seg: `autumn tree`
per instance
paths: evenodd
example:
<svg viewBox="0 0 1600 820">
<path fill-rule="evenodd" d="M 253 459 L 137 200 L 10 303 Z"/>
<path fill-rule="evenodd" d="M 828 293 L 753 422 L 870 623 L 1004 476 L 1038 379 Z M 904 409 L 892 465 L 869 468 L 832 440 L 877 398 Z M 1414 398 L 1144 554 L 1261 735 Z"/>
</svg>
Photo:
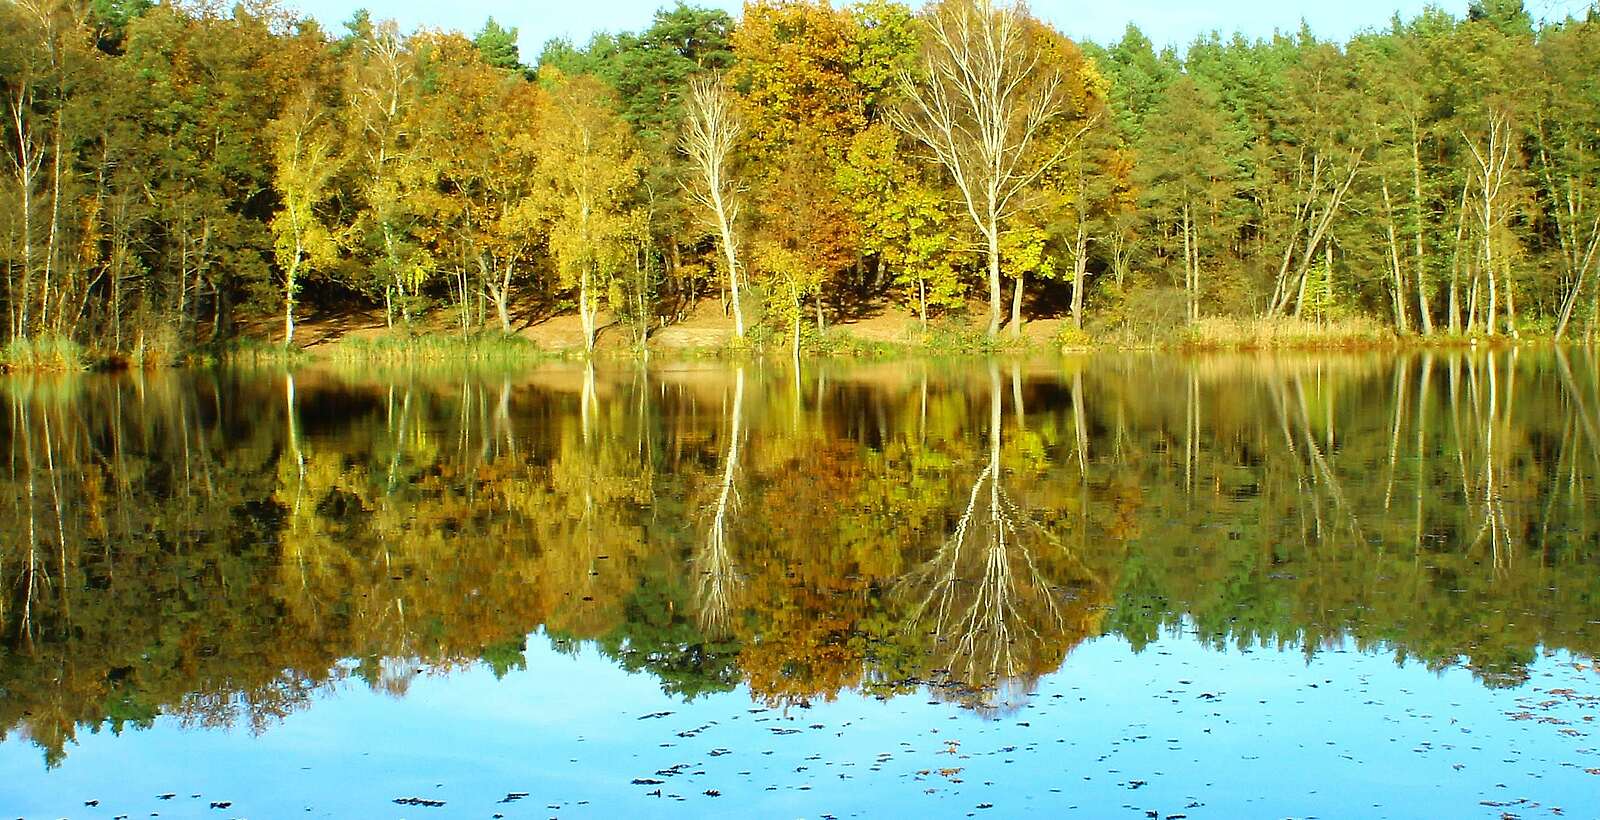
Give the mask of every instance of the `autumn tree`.
<svg viewBox="0 0 1600 820">
<path fill-rule="evenodd" d="M 707 244 L 698 228 L 701 221 L 697 203 L 682 187 L 682 180 L 698 173 L 680 146 L 687 101 L 691 96 L 690 82 L 726 71 L 733 63 L 730 41 L 734 27 L 732 18 L 724 11 L 681 4 L 658 10 L 649 27 L 639 32 L 598 33 L 581 49 L 559 41 L 547 46 L 539 62 L 568 74 L 587 73 L 597 76 L 616 92 L 620 115 L 632 126 L 644 159 L 642 185 L 649 226 L 636 248 L 639 270 L 634 282 L 649 284 L 661 277 L 659 296 L 672 295 L 678 316 L 686 312 L 699 294 L 708 267 L 700 261 Z M 722 254 L 713 241 L 710 254 L 713 259 Z"/>
<path fill-rule="evenodd" d="M 282 203 L 271 224 L 275 236 L 274 251 L 283 275 L 282 283 L 285 348 L 293 344 L 296 301 L 304 276 L 326 270 L 337 255 L 337 243 L 326 222 L 322 209 L 333 193 L 330 184 L 338 171 L 336 138 L 326 118 L 326 112 L 309 87 L 272 126 L 276 169 L 273 182 Z"/>
<path fill-rule="evenodd" d="M 537 167 L 550 226 L 548 241 L 565 287 L 576 288 L 586 351 L 594 351 L 600 307 L 626 254 L 630 197 L 638 180 L 640 159 L 626 123 L 614 112 L 614 97 L 596 78 L 585 76 L 568 77 L 551 70 L 546 78 L 549 90 L 537 142 Z"/>
<path fill-rule="evenodd" d="M 801 139 L 787 147 L 780 156 L 781 174 L 762 188 L 759 229 L 752 247 L 756 269 L 767 285 L 769 301 L 790 324 L 793 357 L 798 361 L 800 353 L 800 327 L 806 298 L 816 298 L 819 331 L 823 322 L 820 293 L 823 284 L 854 261 L 856 242 L 849 208 L 832 186 L 831 164 L 816 141 Z"/>
<path fill-rule="evenodd" d="M 745 331 L 740 278 L 738 225 L 743 207 L 744 188 L 734 174 L 733 157 L 743 129 L 732 95 L 721 77 L 711 76 L 692 82 L 685 103 L 685 124 L 680 146 L 690 160 L 691 174 L 684 186 L 700 210 L 702 221 L 717 236 L 730 294 L 736 337 L 743 339 Z"/>
<path fill-rule="evenodd" d="M 426 184 L 425 156 L 418 146 L 419 95 L 416 57 L 391 20 L 375 25 L 358 26 L 352 30 L 350 55 L 345 62 L 344 108 L 350 114 L 343 121 L 351 132 L 345 141 L 352 155 L 348 160 L 355 209 L 349 239 L 357 261 L 365 268 L 354 273 L 356 289 L 381 295 L 386 324 L 393 327 L 397 311 L 403 324 L 409 325 L 413 314 L 421 309 L 422 290 L 433 264 L 418 242 L 414 232 L 421 217 L 410 194 Z"/>
<path fill-rule="evenodd" d="M 962 276 L 970 258 L 959 215 L 946 197 L 902 151 L 897 132 L 884 123 L 871 125 L 853 139 L 845 163 L 839 168 L 839 190 L 844 194 L 861 229 L 861 247 L 876 256 L 906 303 L 913 306 L 924 331 L 927 327 L 930 309 L 958 307 L 967 286 Z"/>
<path fill-rule="evenodd" d="M 908 102 L 890 111 L 890 121 L 921 144 L 948 173 L 986 247 L 990 309 L 989 335 L 998 335 L 1002 313 L 1000 243 L 1008 220 L 1024 208 L 1026 195 L 1039 177 L 1067 155 L 1072 139 L 1061 140 L 1053 150 L 1040 150 L 1043 134 L 1069 113 L 1062 68 L 1045 62 L 1040 28 L 1020 2 L 996 4 L 990 0 L 946 0 L 931 6 L 924 16 L 920 74 L 901 74 L 902 93 Z"/>
<path fill-rule="evenodd" d="M 514 285 L 527 282 L 527 272 L 536 265 L 534 255 L 540 236 L 539 202 L 534 184 L 538 160 L 536 133 L 532 131 L 538 116 L 538 92 L 530 83 L 501 85 L 501 93 L 496 97 L 486 130 L 489 142 L 482 179 L 489 211 L 484 224 L 479 261 L 483 275 L 483 286 L 494 306 L 501 330 L 508 333 L 512 331 L 510 304 Z"/>
<path fill-rule="evenodd" d="M 864 125 L 864 94 L 852 77 L 856 57 L 854 29 L 850 17 L 823 0 L 752 0 L 745 8 L 743 17 L 731 40 L 736 60 L 728 78 L 739 94 L 740 113 L 746 125 L 747 148 L 752 163 L 762 176 L 772 177 L 783 170 L 778 156 L 799 139 L 820 141 L 824 153 L 837 157 L 852 134 Z"/>
</svg>

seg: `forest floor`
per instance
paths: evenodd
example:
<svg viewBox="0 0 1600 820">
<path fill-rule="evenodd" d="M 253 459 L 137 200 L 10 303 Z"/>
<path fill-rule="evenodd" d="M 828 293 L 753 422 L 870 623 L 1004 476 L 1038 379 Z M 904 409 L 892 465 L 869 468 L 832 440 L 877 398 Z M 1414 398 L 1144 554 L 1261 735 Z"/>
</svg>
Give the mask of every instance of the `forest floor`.
<svg viewBox="0 0 1600 820">
<path fill-rule="evenodd" d="M 654 329 L 647 344 L 652 351 L 683 354 L 712 354 L 730 347 L 735 337 L 734 319 L 725 313 L 718 299 L 703 299 L 680 320 Z M 381 310 L 352 308 L 297 317 L 296 346 L 315 357 L 331 352 L 344 343 L 377 341 L 393 334 Z M 885 348 L 921 348 L 925 335 L 917 317 L 899 307 L 877 304 L 858 315 L 825 324 L 829 339 L 846 347 L 852 342 Z M 584 347 L 582 322 L 576 313 L 564 313 L 521 322 L 512 334 L 530 342 L 540 351 L 551 353 L 577 353 Z M 281 342 L 283 331 L 281 315 L 242 318 L 239 328 L 240 336 L 262 346 Z M 616 352 L 633 349 L 632 332 L 607 313 L 600 314 L 596 346 L 598 350 Z M 1028 347 L 1050 346 L 1066 319 L 1051 317 L 1024 321 L 1023 336 Z M 449 311 L 435 311 L 412 326 L 421 334 L 454 335 L 459 329 Z M 981 332 L 985 317 L 979 309 L 957 319 L 957 325 L 967 325 L 974 333 Z M 787 340 L 787 334 L 772 333 L 772 344 L 777 345 Z M 814 329 L 814 319 L 808 318 L 807 333 Z"/>
<path fill-rule="evenodd" d="M 568 357 L 581 355 L 585 344 L 580 317 L 571 313 L 519 318 L 511 339 L 496 333 L 461 335 L 452 312 L 440 309 L 413 323 L 410 335 L 402 335 L 388 327 L 381 310 L 354 307 L 298 318 L 296 346 L 311 358 L 464 361 L 511 360 L 537 355 Z M 967 310 L 945 315 L 927 330 L 905 307 L 879 302 L 858 309 L 850 317 L 830 318 L 820 338 L 810 315 L 802 327 L 809 355 L 872 357 L 1058 350 L 1067 336 L 1065 315 L 1025 320 L 1020 344 L 1011 337 L 1008 325 L 993 342 L 986 337 L 986 305 L 972 301 Z M 1319 323 L 1288 318 L 1265 319 L 1209 317 L 1191 325 L 1172 327 L 1153 338 L 1135 338 L 1125 332 L 1092 330 L 1088 347 L 1214 351 L 1354 351 L 1422 347 L 1516 344 L 1510 339 L 1439 335 L 1429 337 L 1399 336 L 1376 320 L 1359 317 Z M 735 348 L 734 322 L 715 298 L 699 301 L 677 321 L 653 328 L 647 343 L 650 352 L 681 360 L 714 357 Z M 240 322 L 241 353 L 275 356 L 282 337 L 282 316 L 260 316 Z M 602 312 L 595 346 L 602 355 L 635 355 L 633 330 Z M 788 331 L 758 326 L 747 316 L 749 344 L 772 353 L 788 354 Z"/>
</svg>

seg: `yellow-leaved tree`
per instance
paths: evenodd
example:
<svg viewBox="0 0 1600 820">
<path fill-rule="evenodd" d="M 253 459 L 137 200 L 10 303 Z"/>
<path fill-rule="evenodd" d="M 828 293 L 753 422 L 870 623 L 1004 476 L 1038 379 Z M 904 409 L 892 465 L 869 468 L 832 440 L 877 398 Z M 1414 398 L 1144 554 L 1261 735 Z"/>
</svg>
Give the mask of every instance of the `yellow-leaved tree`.
<svg viewBox="0 0 1600 820">
<path fill-rule="evenodd" d="M 548 86 L 541 127 L 537 137 L 537 172 L 550 226 L 547 240 L 564 288 L 576 288 L 586 351 L 594 350 L 601 297 L 612 289 L 608 285 L 629 254 L 630 216 L 627 208 L 641 172 L 641 158 L 627 123 L 616 112 L 614 94 L 596 78 L 586 75 L 568 76 L 549 68 L 541 74 Z"/>
<path fill-rule="evenodd" d="M 283 272 L 284 346 L 292 345 L 295 327 L 294 310 L 298 290 L 303 276 L 326 268 L 338 258 L 338 245 L 318 211 L 333 195 L 331 183 L 337 172 L 336 139 L 326 120 L 325 109 L 312 88 L 306 87 L 289 105 L 283 114 L 271 124 L 274 166 L 273 183 L 280 198 L 280 208 L 271 220 L 276 261 Z"/>
</svg>

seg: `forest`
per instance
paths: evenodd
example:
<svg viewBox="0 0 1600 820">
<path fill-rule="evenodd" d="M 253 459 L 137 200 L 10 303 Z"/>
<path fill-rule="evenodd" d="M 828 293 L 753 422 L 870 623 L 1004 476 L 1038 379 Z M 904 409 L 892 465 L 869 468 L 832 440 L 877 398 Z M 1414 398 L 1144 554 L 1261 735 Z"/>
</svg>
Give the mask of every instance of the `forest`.
<svg viewBox="0 0 1600 820">
<path fill-rule="evenodd" d="M 1117 43 L 1073 43 L 1016 1 L 938 0 L 918 9 L 890 0 L 748 0 L 740 17 L 678 3 L 638 30 L 549 43 L 531 64 L 517 51 L 516 32 L 490 20 L 473 36 L 429 29 L 406 32 L 363 11 L 333 32 L 270 1 L 6 0 L 0 4 L 1 249 L 7 362 L 44 361 L 85 351 L 149 363 L 249 336 L 288 348 L 306 316 L 365 311 L 396 333 L 443 332 L 469 337 L 515 332 L 545 317 L 577 314 L 589 350 L 603 331 L 638 345 L 706 302 L 721 308 L 739 345 L 805 345 L 834 323 L 879 311 L 931 326 L 963 322 L 990 340 L 1019 336 L 1025 320 L 1056 316 L 1068 343 L 1150 341 L 1219 322 L 1366 323 L 1396 337 L 1594 339 L 1600 301 L 1600 13 L 1536 23 L 1519 0 L 1475 0 L 1463 17 L 1438 9 L 1381 22 L 1341 43 L 1304 29 L 1257 40 L 1211 33 L 1181 48 L 1159 48 L 1132 25 Z"/>
</svg>

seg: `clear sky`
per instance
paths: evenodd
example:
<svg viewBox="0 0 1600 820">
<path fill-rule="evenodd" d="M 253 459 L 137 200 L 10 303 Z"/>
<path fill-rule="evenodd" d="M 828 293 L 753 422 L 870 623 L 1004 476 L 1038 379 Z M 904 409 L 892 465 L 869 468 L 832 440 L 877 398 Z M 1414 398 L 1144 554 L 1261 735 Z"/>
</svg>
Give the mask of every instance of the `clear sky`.
<svg viewBox="0 0 1600 820">
<path fill-rule="evenodd" d="M 1032 0 L 1033 11 L 1072 37 L 1107 42 L 1119 37 L 1128 22 L 1136 22 L 1156 44 L 1182 44 L 1212 29 L 1228 33 L 1237 30 L 1251 36 L 1267 36 L 1275 29 L 1294 30 L 1304 18 L 1320 36 L 1344 39 L 1359 29 L 1382 26 L 1397 11 L 1408 17 L 1430 4 L 1424 0 L 1121 0 Z M 524 62 L 533 62 L 545 40 L 561 36 L 582 44 L 595 31 L 626 31 L 647 28 L 655 10 L 676 0 L 398 0 L 288 0 L 289 4 L 318 18 L 334 31 L 356 8 L 369 7 L 377 18 L 393 17 L 407 30 L 422 25 L 474 33 L 490 15 L 503 25 L 518 27 Z M 1524 0 L 1535 18 L 1559 18 L 1587 7 L 1588 0 Z M 722 8 L 737 14 L 743 0 L 694 0 L 691 5 Z M 1457 15 L 1464 14 L 1468 0 L 1437 0 L 1433 3 Z"/>
</svg>

